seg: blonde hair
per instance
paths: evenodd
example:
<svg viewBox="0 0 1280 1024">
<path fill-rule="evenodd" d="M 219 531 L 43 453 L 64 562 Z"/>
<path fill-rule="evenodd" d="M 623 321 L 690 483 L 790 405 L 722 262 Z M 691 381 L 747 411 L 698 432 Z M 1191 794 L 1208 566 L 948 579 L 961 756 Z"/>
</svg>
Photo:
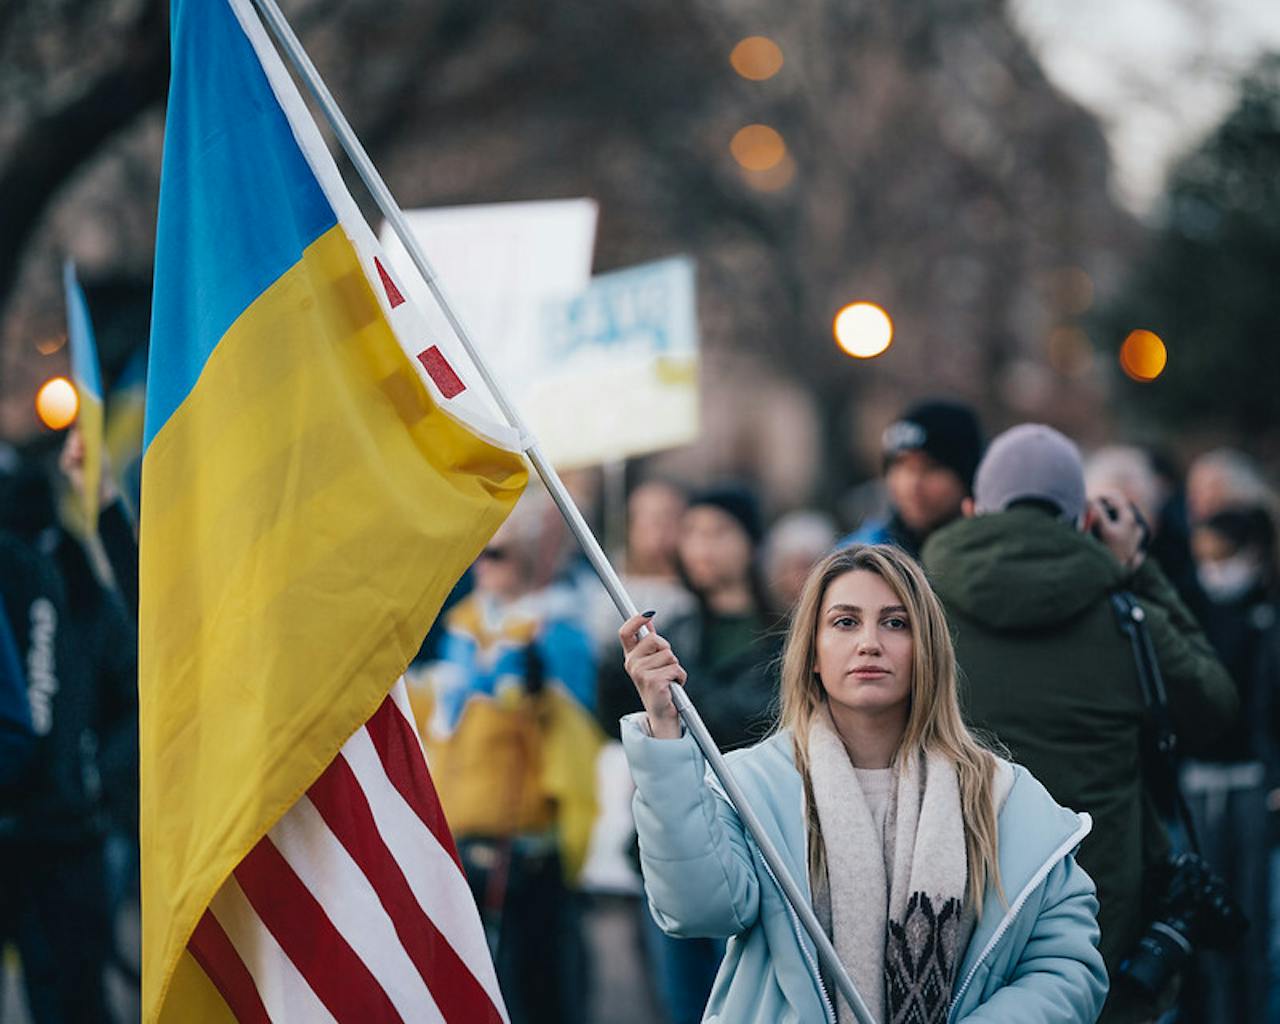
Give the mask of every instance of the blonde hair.
<svg viewBox="0 0 1280 1024">
<path fill-rule="evenodd" d="M 956 659 L 945 615 L 921 568 L 908 556 L 894 546 L 854 546 L 829 555 L 812 569 L 793 614 L 782 659 L 778 731 L 789 730 L 793 738 L 796 764 L 804 782 L 809 831 L 809 860 L 815 874 L 823 868 L 825 855 L 809 771 L 808 736 L 811 721 L 828 699 L 817 673 L 816 640 L 824 597 L 832 581 L 852 571 L 868 571 L 880 577 L 894 592 L 906 610 L 912 634 L 912 685 L 907 725 L 895 759 L 895 766 L 930 751 L 955 764 L 959 783 L 971 904 L 980 916 L 985 888 L 992 883 L 1000 891 L 994 794 L 995 756 L 975 738 L 964 722 L 958 703 Z"/>
</svg>

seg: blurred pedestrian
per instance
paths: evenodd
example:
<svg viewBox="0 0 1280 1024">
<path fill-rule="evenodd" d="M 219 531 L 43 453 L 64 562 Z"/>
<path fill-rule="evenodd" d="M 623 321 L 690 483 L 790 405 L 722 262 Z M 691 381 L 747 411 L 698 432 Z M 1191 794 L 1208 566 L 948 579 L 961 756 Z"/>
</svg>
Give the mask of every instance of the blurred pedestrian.
<svg viewBox="0 0 1280 1024">
<path fill-rule="evenodd" d="M 1158 567 L 1143 554 L 1143 531 L 1131 506 L 1119 494 L 1087 503 L 1082 463 L 1075 445 L 1050 427 L 1025 423 L 995 438 L 978 469 L 967 517 L 935 533 L 924 547 L 923 562 L 955 632 L 957 657 L 966 682 L 961 697 L 971 723 L 991 733 L 1040 779 L 1059 802 L 1092 814 L 1095 828 L 1081 846 L 1078 859 L 1098 885 L 1102 953 L 1114 984 L 1101 1020 L 1108 1023 L 1148 1021 L 1155 1009 L 1122 980 L 1120 969 L 1149 923 L 1154 908 L 1143 900 L 1145 869 L 1163 860 L 1170 848 L 1144 781 L 1144 706 L 1134 654 L 1109 601 L 1111 593 L 1130 590 L 1140 601 L 1164 677 L 1174 724 L 1185 749 L 1203 749 L 1224 731 L 1238 707 L 1235 690 L 1224 667 Z"/>
<path fill-rule="evenodd" d="M 1127 445 L 1108 445 L 1093 451 L 1084 462 L 1084 475 L 1087 494 L 1118 494 L 1128 503 L 1136 508 L 1146 523 L 1153 526 L 1158 522 L 1161 507 L 1166 497 L 1164 485 L 1156 473 L 1149 455 L 1139 447 Z"/>
<path fill-rule="evenodd" d="M 983 453 L 983 435 L 976 413 L 966 404 L 944 400 L 932 400 L 913 405 L 885 429 L 882 439 L 883 473 L 890 509 L 887 520 L 867 522 L 839 543 L 841 547 L 854 543 L 892 543 L 917 558 L 925 539 L 934 531 L 961 516 L 962 504 L 971 492 L 973 475 Z"/>
<path fill-rule="evenodd" d="M 781 637 L 765 591 L 760 562 L 763 527 L 757 496 L 748 486 L 738 483 L 723 483 L 692 494 L 682 518 L 677 555 L 680 576 L 696 600 L 696 608 L 685 615 L 672 617 L 666 629 L 669 637 L 678 639 L 691 675 L 690 692 L 705 723 L 722 749 L 733 749 L 754 742 L 767 732 L 777 693 L 775 661 L 781 650 Z"/>
<path fill-rule="evenodd" d="M 540 495 L 527 495 L 474 563 L 475 589 L 448 611 L 441 659 L 410 687 L 437 789 L 486 928 L 512 1024 L 574 1024 L 584 1021 L 587 992 L 586 962 L 574 889 L 596 813 L 595 759 L 602 739 L 592 717 L 597 669 L 587 634 L 577 618 L 571 589 L 538 585 L 542 544 Z"/>
<path fill-rule="evenodd" d="M 632 1013 L 657 1015 L 659 995 L 652 961 L 653 926 L 643 902 L 631 806 L 634 789 L 618 737 L 618 719 L 636 707 L 635 691 L 622 669 L 615 642 L 620 614 L 604 587 L 593 577 L 588 590 L 592 639 L 601 663 L 596 707 L 599 723 L 610 738 L 597 763 L 600 808 L 583 877 L 583 888 L 593 895 L 583 922 L 593 949 L 622 940 L 632 955 L 617 957 L 611 966 L 612 980 L 597 971 L 594 980 L 599 1003 L 611 1004 L 619 990 L 630 995 Z M 664 478 L 650 478 L 635 485 L 627 498 L 626 549 L 620 579 L 638 607 L 659 609 L 664 616 L 681 617 L 695 609 L 695 600 L 680 580 L 677 560 L 680 526 L 687 502 L 684 488 Z M 611 980 L 613 991 L 601 991 Z"/>
<path fill-rule="evenodd" d="M 35 1023 L 74 1021 L 107 1021 L 103 974 L 111 953 L 112 929 L 104 860 L 104 835 L 113 810 L 127 816 L 136 805 L 136 754 L 132 774 L 106 772 L 107 754 L 136 742 L 136 635 L 120 602 L 97 578 L 82 547 L 58 525 L 50 480 L 29 463 L 5 478 L 0 496 L 0 593 L 26 674 L 28 705 L 37 747 L 0 820 L 0 876 L 10 881 L 0 888 L 0 943 L 11 941 L 19 948 L 29 1006 Z"/>
<path fill-rule="evenodd" d="M 833 522 L 828 516 L 815 511 L 801 510 L 782 516 L 768 532 L 764 544 L 764 560 L 765 572 L 774 611 L 781 615 L 788 615 L 798 600 L 812 567 L 833 549 L 838 536 Z"/>
<path fill-rule="evenodd" d="M 14 798 L 9 788 L 22 777 L 34 747 L 34 743 L 25 677 L 7 610 L 0 598 L 0 816 L 4 815 L 9 802 Z"/>
<path fill-rule="evenodd" d="M 637 577 L 674 581 L 677 576 L 676 558 L 681 518 L 688 502 L 684 491 L 673 483 L 662 479 L 653 479 L 641 483 L 634 488 L 628 498 L 627 572 Z"/>
<path fill-rule="evenodd" d="M 1266 509 L 1258 506 L 1226 507 L 1202 520 L 1194 529 L 1193 545 L 1201 586 L 1208 599 L 1203 619 L 1206 634 L 1231 674 L 1240 693 L 1240 710 L 1224 736 L 1183 764 L 1182 783 L 1206 859 L 1225 878 L 1251 919 L 1251 940 L 1231 954 L 1207 950 L 1198 957 L 1199 984 L 1195 993 L 1199 1011 L 1191 1018 L 1209 1024 L 1265 1019 L 1268 992 L 1269 884 L 1269 849 L 1267 792 L 1278 780 L 1277 708 L 1280 703 L 1280 667 L 1270 655 L 1277 642 L 1276 529 Z"/>
<path fill-rule="evenodd" d="M 898 547 L 858 547 L 832 553 L 814 569 L 792 620 L 782 668 L 782 706 L 777 732 L 765 742 L 731 756 L 731 770 L 792 877 L 807 882 L 814 910 L 875 1020 L 897 1024 L 1093 1022 L 1108 985 L 1099 952 L 1094 887 L 1071 853 L 1090 826 L 1087 819 L 1057 805 L 1027 770 L 997 758 L 970 734 L 959 713 L 954 655 L 946 619 L 920 568 Z M 729 936 L 728 950 L 704 1019 L 740 1023 L 853 1021 L 849 1007 L 839 1000 L 734 808 L 706 777 L 703 757 L 674 712 L 669 687 L 687 677 L 672 645 L 655 632 L 637 636 L 652 621 L 638 615 L 620 630 L 628 667 L 647 710 L 624 721 L 623 737 L 637 786 L 636 813 L 647 892 L 658 919 L 673 934 Z"/>
<path fill-rule="evenodd" d="M 680 522 L 677 561 L 679 575 L 696 600 L 695 609 L 673 617 L 665 632 L 679 644 L 690 673 L 689 692 L 714 739 L 724 750 L 745 746 L 766 734 L 777 694 L 775 662 L 780 654 L 780 636 L 776 634 L 759 564 L 762 523 L 757 497 L 746 485 L 726 482 L 692 494 Z M 670 1024 L 686 1024 L 700 1020 L 725 948 L 722 939 L 678 939 L 662 934 L 646 912 L 643 920 L 660 993 Z M 616 652 L 601 673 L 602 702 L 620 716 L 640 706 L 635 690 Z"/>
<path fill-rule="evenodd" d="M 687 503 L 685 491 L 672 481 L 656 478 L 639 483 L 627 498 L 627 526 L 625 560 L 621 574 L 624 586 L 639 607 L 660 609 L 666 617 L 677 617 L 693 609 L 695 601 L 680 579 L 677 558 L 681 522 Z M 616 660 L 616 631 L 619 618 L 618 610 L 601 584 L 592 576 L 589 589 L 592 598 L 588 603 L 592 639 L 603 662 L 610 664 Z M 607 730 L 616 733 L 616 721 L 621 712 L 610 706 L 601 706 L 601 719 Z M 633 709 L 630 701 L 625 710 Z"/>
<path fill-rule="evenodd" d="M 1209 451 L 1197 457 L 1190 465 L 1187 477 L 1187 506 L 1192 527 L 1227 507 L 1255 505 L 1267 508 L 1274 499 L 1256 464 L 1248 455 L 1235 449 L 1223 447 Z"/>
</svg>

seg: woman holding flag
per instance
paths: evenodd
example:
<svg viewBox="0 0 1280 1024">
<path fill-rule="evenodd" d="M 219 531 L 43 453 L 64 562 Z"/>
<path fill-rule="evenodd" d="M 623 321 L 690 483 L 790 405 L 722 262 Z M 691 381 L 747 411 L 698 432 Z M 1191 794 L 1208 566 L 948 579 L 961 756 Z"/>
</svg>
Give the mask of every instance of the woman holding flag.
<svg viewBox="0 0 1280 1024">
<path fill-rule="evenodd" d="M 959 711 L 954 654 L 944 614 L 920 568 L 891 547 L 863 546 L 831 554 L 810 574 L 791 625 L 782 664 L 781 715 L 772 737 L 730 757 L 733 773 L 795 878 L 806 880 L 814 909 L 874 1018 L 887 1022 L 1093 1022 L 1102 1006 L 1108 984 L 1099 952 L 1094 887 L 1072 854 L 1091 826 L 1088 817 L 1060 808 L 1028 772 L 993 755 L 968 732 Z M 671 934 L 731 937 L 703 1020 L 745 1022 L 853 1021 L 849 1006 L 835 1007 L 812 946 L 720 788 L 704 782 L 704 760 L 673 708 L 669 684 L 686 676 L 669 644 L 638 615 L 620 629 L 627 667 L 647 710 L 623 720 L 622 736 L 637 787 L 635 811 L 646 888 L 656 921 Z"/>
</svg>

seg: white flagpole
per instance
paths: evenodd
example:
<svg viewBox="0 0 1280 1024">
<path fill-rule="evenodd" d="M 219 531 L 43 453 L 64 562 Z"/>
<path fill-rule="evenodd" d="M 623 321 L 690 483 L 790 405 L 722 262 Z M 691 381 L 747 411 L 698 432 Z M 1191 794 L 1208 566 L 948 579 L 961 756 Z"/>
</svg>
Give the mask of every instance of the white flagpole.
<svg viewBox="0 0 1280 1024">
<path fill-rule="evenodd" d="M 498 382 L 444 292 L 442 285 L 390 192 L 275 0 L 253 0 L 280 46 L 313 95 L 342 146 L 388 223 L 394 230 L 510 426 L 520 433 L 526 454 L 621 615 L 630 619 L 638 610 L 561 479 Z M 683 687 L 675 683 L 671 687 L 672 702 L 756 844 L 772 874 L 817 949 L 821 961 L 860 1024 L 876 1024 L 802 892 L 788 872 L 771 840 L 763 829 Z"/>
</svg>

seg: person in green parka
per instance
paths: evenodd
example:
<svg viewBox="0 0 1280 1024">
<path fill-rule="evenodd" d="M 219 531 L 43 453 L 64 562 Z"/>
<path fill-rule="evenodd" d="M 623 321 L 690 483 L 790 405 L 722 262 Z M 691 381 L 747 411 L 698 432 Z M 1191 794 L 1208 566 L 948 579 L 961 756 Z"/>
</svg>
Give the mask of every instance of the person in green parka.
<svg viewBox="0 0 1280 1024">
<path fill-rule="evenodd" d="M 1201 630 L 1159 568 L 1144 552 L 1144 530 L 1129 504 L 1117 496 L 1087 501 L 1080 455 L 1073 442 L 1047 426 L 1024 423 L 995 439 L 978 469 L 965 517 L 932 535 L 922 551 L 922 562 L 948 614 L 962 675 L 962 702 L 971 725 L 995 735 L 1016 761 L 1030 769 L 1059 803 L 1092 814 L 1096 826 L 1079 851 L 1079 863 L 1097 882 L 1102 953 L 1113 982 L 1102 1024 L 1133 1024 L 1153 1018 L 1153 1008 L 1117 979 L 1119 966 L 1133 950 L 1153 911 L 1144 897 L 1144 867 L 1160 862 L 1170 847 L 1143 781 L 1143 703 L 1131 644 L 1120 631 L 1108 596 L 1126 589 L 1142 604 L 1167 689 L 1171 715 L 1184 753 L 1205 748 L 1229 725 L 1238 705 L 1234 686 Z"/>
</svg>

